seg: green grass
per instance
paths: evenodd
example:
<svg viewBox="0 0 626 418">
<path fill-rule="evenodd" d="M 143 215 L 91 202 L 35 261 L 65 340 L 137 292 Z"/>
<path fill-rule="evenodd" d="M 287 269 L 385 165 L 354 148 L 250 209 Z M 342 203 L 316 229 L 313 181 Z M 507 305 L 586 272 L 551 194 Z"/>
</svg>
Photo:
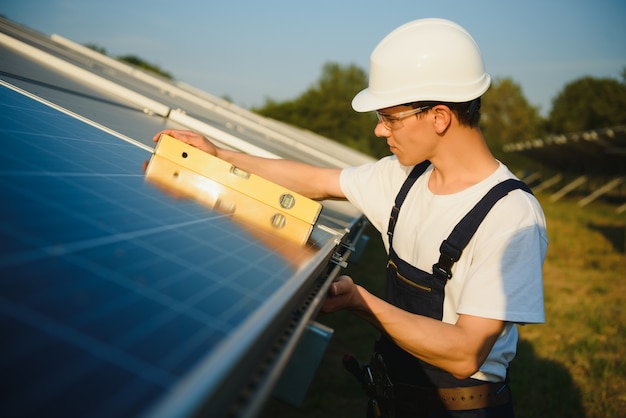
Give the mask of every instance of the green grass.
<svg viewBox="0 0 626 418">
<path fill-rule="evenodd" d="M 614 418 L 626 416 L 626 293 L 625 216 L 616 214 L 615 207 L 597 202 L 581 209 L 572 201 L 549 202 L 546 196 L 539 196 L 547 218 L 550 243 L 544 270 L 546 324 L 520 327 L 520 339 L 517 356 L 510 368 L 517 418 L 560 417 Z M 356 380 L 342 369 L 341 358 L 344 353 L 352 353 L 363 361 L 367 360 L 377 333 L 367 324 L 347 312 L 317 317 L 318 321 L 334 328 L 335 333 L 302 407 L 296 408 L 272 399 L 266 406 L 262 417 L 299 417 L 306 418 L 321 417 L 348 418 L 364 416 L 365 398 Z M 347 273 L 374 293 L 383 294 L 385 255 L 380 236 L 374 231 L 369 231 L 370 242 L 360 262 L 349 267 Z"/>
</svg>

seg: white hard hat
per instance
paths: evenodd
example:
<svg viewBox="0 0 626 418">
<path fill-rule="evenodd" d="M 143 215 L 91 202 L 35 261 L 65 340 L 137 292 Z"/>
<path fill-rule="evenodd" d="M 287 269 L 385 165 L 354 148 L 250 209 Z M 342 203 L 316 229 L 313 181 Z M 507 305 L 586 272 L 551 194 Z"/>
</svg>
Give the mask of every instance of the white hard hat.
<svg viewBox="0 0 626 418">
<path fill-rule="evenodd" d="M 407 103 L 422 101 L 467 102 L 479 97 L 488 89 L 491 79 L 490 75 L 486 73 L 480 49 L 469 33 L 456 23 L 442 19 L 429 18 L 416 20 L 400 26 L 385 37 L 376 47 L 370 57 L 369 87 L 357 94 L 351 103 L 355 111 L 366 112 Z"/>
</svg>

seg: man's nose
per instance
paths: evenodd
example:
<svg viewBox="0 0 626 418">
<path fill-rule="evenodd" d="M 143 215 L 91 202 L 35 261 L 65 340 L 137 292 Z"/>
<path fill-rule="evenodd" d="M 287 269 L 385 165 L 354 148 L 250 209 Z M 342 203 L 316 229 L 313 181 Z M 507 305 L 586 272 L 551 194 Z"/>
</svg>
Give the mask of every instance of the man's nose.
<svg viewBox="0 0 626 418">
<path fill-rule="evenodd" d="M 390 134 L 390 129 L 383 124 L 383 122 L 379 121 L 378 122 L 374 130 L 374 133 L 377 137 L 384 138 L 388 137 Z"/>
</svg>

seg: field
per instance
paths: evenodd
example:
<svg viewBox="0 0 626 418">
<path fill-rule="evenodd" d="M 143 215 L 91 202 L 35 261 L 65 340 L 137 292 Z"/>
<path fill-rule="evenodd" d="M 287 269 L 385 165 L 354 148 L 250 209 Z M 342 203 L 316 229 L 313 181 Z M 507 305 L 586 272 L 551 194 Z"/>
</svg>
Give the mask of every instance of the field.
<svg viewBox="0 0 626 418">
<path fill-rule="evenodd" d="M 580 209 L 574 201 L 550 202 L 546 195 L 540 197 L 548 222 L 549 248 L 544 270 L 546 324 L 520 327 L 518 354 L 511 367 L 512 386 L 517 418 L 552 417 L 578 417 L 597 418 L 626 417 L 626 288 L 625 215 L 616 213 L 615 207 L 598 202 Z M 303 405 L 299 409 L 272 399 L 266 406 L 262 417 L 326 417 L 341 418 L 364 417 L 365 398 L 357 381 L 342 368 L 341 360 L 343 353 L 352 353 L 363 361 L 367 360 L 376 334 L 370 326 L 348 313 L 341 312 L 318 317 L 318 321 L 333 328 L 335 333 Z M 381 293 L 384 277 L 385 256 L 380 237 L 376 231 L 369 231 L 370 242 L 364 255 L 358 264 L 349 266 L 348 273 L 372 292 Z"/>
</svg>

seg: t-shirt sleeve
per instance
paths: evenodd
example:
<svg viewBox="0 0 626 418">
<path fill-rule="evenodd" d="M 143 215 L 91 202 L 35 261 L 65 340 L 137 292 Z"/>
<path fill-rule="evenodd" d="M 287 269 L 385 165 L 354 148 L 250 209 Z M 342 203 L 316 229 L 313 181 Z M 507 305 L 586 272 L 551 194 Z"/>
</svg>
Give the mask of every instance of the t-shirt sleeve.
<svg viewBox="0 0 626 418">
<path fill-rule="evenodd" d="M 343 168 L 340 178 L 340 186 L 347 199 L 368 218 L 369 222 L 381 233 L 385 233 L 391 209 L 396 195 L 403 182 L 408 174 L 407 168 L 398 164 L 394 156 L 382 158 L 376 162 L 355 167 Z"/>
</svg>

